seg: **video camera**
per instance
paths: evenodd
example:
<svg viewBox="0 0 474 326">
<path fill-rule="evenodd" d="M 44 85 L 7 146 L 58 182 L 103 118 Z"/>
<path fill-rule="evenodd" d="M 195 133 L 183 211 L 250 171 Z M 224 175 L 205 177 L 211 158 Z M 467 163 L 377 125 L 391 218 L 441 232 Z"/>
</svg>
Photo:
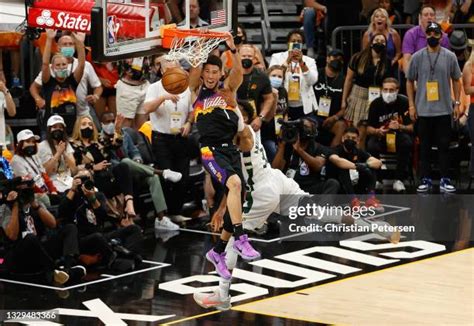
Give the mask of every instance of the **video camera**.
<svg viewBox="0 0 474 326">
<path fill-rule="evenodd" d="M 303 140 L 314 139 L 318 134 L 316 126 L 308 131 L 305 127 L 304 122 L 304 118 L 291 121 L 285 121 L 281 118 L 276 121 L 281 124 L 281 139 L 285 142 L 291 144 L 295 143 L 299 139 Z"/>
<path fill-rule="evenodd" d="M 0 192 L 2 195 L 1 202 L 5 202 L 8 195 L 12 190 L 18 193 L 18 197 L 19 202 L 24 203 L 31 202 L 34 198 L 34 192 L 33 190 L 34 180 L 25 180 L 21 177 L 16 177 L 12 179 L 5 179 L 0 181 Z"/>
<path fill-rule="evenodd" d="M 94 183 L 90 178 L 89 176 L 81 176 L 77 178 L 81 180 L 81 182 L 87 190 L 92 191 L 94 188 Z"/>
</svg>

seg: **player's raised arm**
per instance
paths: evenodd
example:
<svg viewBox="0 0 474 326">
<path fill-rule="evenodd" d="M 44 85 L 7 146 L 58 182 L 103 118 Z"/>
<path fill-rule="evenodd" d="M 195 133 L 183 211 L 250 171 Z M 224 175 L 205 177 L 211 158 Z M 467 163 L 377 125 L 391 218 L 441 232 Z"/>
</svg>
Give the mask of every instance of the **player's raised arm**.
<svg viewBox="0 0 474 326">
<path fill-rule="evenodd" d="M 228 77 L 225 81 L 225 87 L 233 92 L 237 92 L 237 91 L 241 84 L 243 80 L 243 70 L 240 55 L 234 43 L 234 40 L 230 32 L 228 32 L 228 38 L 226 39 L 226 43 L 232 54 L 232 61 L 233 65 Z"/>
<path fill-rule="evenodd" d="M 201 83 L 201 79 L 202 65 L 201 65 L 197 67 L 191 67 L 189 75 L 189 88 L 191 92 L 196 93 Z"/>
</svg>

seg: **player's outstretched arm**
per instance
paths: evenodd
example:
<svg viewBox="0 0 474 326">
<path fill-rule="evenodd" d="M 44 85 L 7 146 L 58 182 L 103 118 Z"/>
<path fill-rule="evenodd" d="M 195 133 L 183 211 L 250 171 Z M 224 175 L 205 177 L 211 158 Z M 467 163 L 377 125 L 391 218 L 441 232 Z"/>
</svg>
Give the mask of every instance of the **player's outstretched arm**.
<svg viewBox="0 0 474 326">
<path fill-rule="evenodd" d="M 226 39 L 226 43 L 228 47 L 232 53 L 232 58 L 233 66 L 230 72 L 228 77 L 225 81 L 225 88 L 226 88 L 233 92 L 237 92 L 237 91 L 241 84 L 243 80 L 243 70 L 241 62 L 240 54 L 238 52 L 236 47 L 232 36 L 230 32 L 228 32 L 228 38 Z"/>
<path fill-rule="evenodd" d="M 254 142 L 252 133 L 249 125 L 245 125 L 244 129 L 238 134 L 239 138 L 239 149 L 243 152 L 247 152 L 251 151 L 254 145 Z"/>
<path fill-rule="evenodd" d="M 191 92 L 196 93 L 201 83 L 201 79 L 202 65 L 198 67 L 191 67 L 189 75 L 189 88 Z"/>
</svg>

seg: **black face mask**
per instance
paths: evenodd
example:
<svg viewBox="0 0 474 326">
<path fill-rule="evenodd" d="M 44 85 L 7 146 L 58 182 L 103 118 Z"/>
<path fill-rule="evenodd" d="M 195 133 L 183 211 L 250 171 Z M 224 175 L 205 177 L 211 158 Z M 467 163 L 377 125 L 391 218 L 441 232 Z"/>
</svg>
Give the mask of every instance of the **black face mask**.
<svg viewBox="0 0 474 326">
<path fill-rule="evenodd" d="M 244 69 L 248 69 L 252 67 L 253 65 L 253 61 L 250 59 L 247 58 L 245 59 L 240 60 L 242 61 L 242 65 Z"/>
<path fill-rule="evenodd" d="M 92 138 L 93 134 L 93 129 L 91 128 L 84 128 L 86 129 L 81 129 L 81 134 L 82 138 L 88 139 Z"/>
<path fill-rule="evenodd" d="M 35 197 L 34 190 L 31 188 L 27 188 L 25 189 L 21 189 L 21 191 L 19 191 L 19 197 L 18 199 L 21 204 L 27 204 L 32 203 Z"/>
<path fill-rule="evenodd" d="M 339 60 L 335 59 L 337 60 L 334 60 L 330 61 L 328 65 L 331 70 L 335 72 L 340 72 L 342 69 L 343 63 Z"/>
<path fill-rule="evenodd" d="M 36 146 L 28 146 L 23 148 L 23 151 L 26 156 L 32 156 L 36 154 L 37 153 L 37 149 Z"/>
<path fill-rule="evenodd" d="M 56 140 L 57 141 L 63 140 L 64 135 L 64 131 L 62 130 L 57 129 L 53 131 L 52 130 L 51 135 L 52 139 Z"/>
<path fill-rule="evenodd" d="M 429 37 L 427 40 L 428 45 L 433 48 L 438 46 L 440 42 L 440 39 L 435 37 Z"/>
<path fill-rule="evenodd" d="M 142 71 L 138 71 L 134 69 L 132 69 L 132 72 L 131 79 L 134 80 L 138 81 L 142 79 L 143 75 Z"/>
<path fill-rule="evenodd" d="M 243 41 L 242 36 L 237 35 L 234 37 L 234 41 L 235 45 L 239 45 L 242 44 Z"/>
<path fill-rule="evenodd" d="M 374 43 L 376 44 L 372 44 L 371 48 L 378 54 L 382 53 L 385 49 L 386 48 L 385 44 L 379 43 Z"/>
<path fill-rule="evenodd" d="M 344 140 L 343 144 L 345 148 L 348 152 L 354 152 L 356 149 L 357 144 L 356 141 L 349 139 L 345 139 L 347 140 Z"/>
</svg>

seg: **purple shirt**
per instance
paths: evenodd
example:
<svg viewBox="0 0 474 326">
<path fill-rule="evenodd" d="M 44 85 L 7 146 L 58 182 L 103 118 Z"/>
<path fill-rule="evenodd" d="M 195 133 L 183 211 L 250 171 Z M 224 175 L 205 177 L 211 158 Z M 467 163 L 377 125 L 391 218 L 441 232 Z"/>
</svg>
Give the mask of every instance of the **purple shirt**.
<svg viewBox="0 0 474 326">
<path fill-rule="evenodd" d="M 407 31 L 403 39 L 402 52 L 404 54 L 413 54 L 419 50 L 426 47 L 427 45 L 426 33 L 423 30 L 421 26 L 415 26 Z M 442 35 L 441 46 L 449 50 L 449 40 L 447 34 L 443 32 Z"/>
</svg>

